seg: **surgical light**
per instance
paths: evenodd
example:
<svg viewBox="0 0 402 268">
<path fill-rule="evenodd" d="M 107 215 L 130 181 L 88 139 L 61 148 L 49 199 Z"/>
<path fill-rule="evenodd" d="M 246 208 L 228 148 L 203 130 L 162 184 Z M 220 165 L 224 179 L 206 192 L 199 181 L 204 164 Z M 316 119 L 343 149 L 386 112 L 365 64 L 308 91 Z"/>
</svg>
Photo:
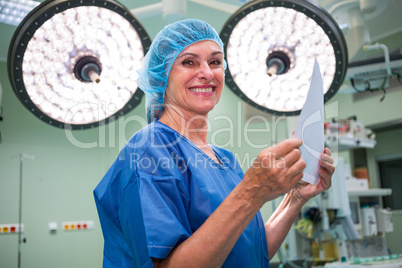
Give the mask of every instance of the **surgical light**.
<svg viewBox="0 0 402 268">
<path fill-rule="evenodd" d="M 225 54 L 227 58 L 226 83 L 233 92 L 245 101 L 258 109 L 271 113 L 281 115 L 298 115 L 306 100 L 309 88 L 314 61 L 315 57 L 320 65 L 324 87 L 324 101 L 330 99 L 336 92 L 342 84 L 346 71 L 348 57 L 345 39 L 335 20 L 323 9 L 307 1 L 275 0 L 256 0 L 245 5 L 232 15 L 223 27 L 220 35 L 225 45 Z"/>
<path fill-rule="evenodd" d="M 137 71 L 144 56 L 151 42 L 145 30 L 135 17 L 121 4 L 112 0 L 85 0 L 73 1 L 59 0 L 55 1 L 49 0 L 39 5 L 27 15 L 17 29 L 11 41 L 8 57 L 8 73 L 14 91 L 22 103 L 36 116 L 47 123 L 60 128 L 69 127 L 76 129 L 90 128 L 117 118 L 130 111 L 140 103 L 143 94 L 137 85 Z"/>
</svg>

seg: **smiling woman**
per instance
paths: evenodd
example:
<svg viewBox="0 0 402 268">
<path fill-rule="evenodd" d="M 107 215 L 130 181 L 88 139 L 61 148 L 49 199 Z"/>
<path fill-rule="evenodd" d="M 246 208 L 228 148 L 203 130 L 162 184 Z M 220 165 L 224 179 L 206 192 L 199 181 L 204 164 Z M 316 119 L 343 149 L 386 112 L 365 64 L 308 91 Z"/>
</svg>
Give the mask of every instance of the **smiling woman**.
<svg viewBox="0 0 402 268">
<path fill-rule="evenodd" d="M 188 120 L 196 115 L 201 114 L 205 115 L 212 110 L 219 100 L 224 84 L 223 54 L 219 46 L 215 42 L 206 40 L 197 42 L 188 47 L 181 52 L 173 64 L 171 70 L 169 77 L 165 95 L 165 105 L 167 104 L 163 115 L 159 120 L 165 123 L 174 118 L 178 119 L 183 116 Z M 179 109 L 171 109 L 171 107 L 179 107 Z M 173 120 L 178 123 L 181 120 Z"/>
<path fill-rule="evenodd" d="M 146 93 L 148 119 L 150 123 L 134 135 L 120 153 L 118 158 L 94 191 L 105 242 L 104 247 L 104 267 L 269 267 L 269 258 L 273 257 L 281 244 L 304 203 L 312 197 L 329 188 L 334 170 L 333 160 L 327 148 L 321 156 L 319 184 L 315 185 L 300 182 L 306 165 L 300 154 L 301 140 L 295 138 L 286 140 L 273 147 L 263 149 L 245 174 L 231 151 L 207 143 L 208 123 L 208 114 L 219 101 L 224 83 L 224 71 L 226 67 L 222 43 L 214 29 L 202 20 L 184 20 L 166 26 L 156 37 L 144 59 L 140 74 L 139 87 Z M 265 225 L 259 210 L 266 202 L 287 193 L 281 204 Z"/>
</svg>

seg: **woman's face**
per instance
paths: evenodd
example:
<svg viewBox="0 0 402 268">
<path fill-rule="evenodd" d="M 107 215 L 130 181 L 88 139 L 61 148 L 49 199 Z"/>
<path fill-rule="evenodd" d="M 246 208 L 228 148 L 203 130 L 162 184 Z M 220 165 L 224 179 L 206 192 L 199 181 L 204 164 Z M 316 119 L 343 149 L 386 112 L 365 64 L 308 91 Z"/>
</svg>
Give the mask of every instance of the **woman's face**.
<svg viewBox="0 0 402 268">
<path fill-rule="evenodd" d="M 173 64 L 168 78 L 168 82 L 165 94 L 165 109 L 179 109 L 180 112 L 187 114 L 205 115 L 212 110 L 219 100 L 221 95 L 224 83 L 224 77 L 223 54 L 221 48 L 216 42 L 207 40 L 197 42 L 184 49 L 177 57 Z"/>
</svg>

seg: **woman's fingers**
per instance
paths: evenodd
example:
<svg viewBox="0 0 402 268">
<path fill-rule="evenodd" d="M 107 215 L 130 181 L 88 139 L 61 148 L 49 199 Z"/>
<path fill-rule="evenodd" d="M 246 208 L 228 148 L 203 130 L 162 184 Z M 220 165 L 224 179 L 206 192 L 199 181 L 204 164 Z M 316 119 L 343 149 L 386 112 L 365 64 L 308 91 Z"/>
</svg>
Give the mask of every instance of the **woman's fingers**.
<svg viewBox="0 0 402 268">
<path fill-rule="evenodd" d="M 267 169 L 271 172 L 276 173 L 280 170 L 282 170 L 289 167 L 299 159 L 301 154 L 300 150 L 298 148 L 302 143 L 300 139 L 295 138 L 291 138 L 284 141 L 276 145 L 277 146 L 270 147 L 260 152 L 257 160 L 261 165 L 262 168 Z"/>
<path fill-rule="evenodd" d="M 293 164 L 301 158 L 301 150 L 299 148 L 295 148 L 283 157 L 285 165 L 288 167 L 292 166 Z"/>
<path fill-rule="evenodd" d="M 327 189 L 332 185 L 331 180 L 332 176 L 335 171 L 334 160 L 331 155 L 331 151 L 327 148 L 325 148 L 323 153 L 320 156 L 320 165 L 321 169 L 319 171 L 320 176 L 324 179 L 324 182 L 326 186 L 323 188 Z"/>
<path fill-rule="evenodd" d="M 293 149 L 298 148 L 301 146 L 302 142 L 300 139 L 296 138 L 291 138 L 283 141 L 275 146 L 268 148 L 268 151 L 272 153 L 275 157 L 277 159 L 279 159 L 283 157 L 293 150 Z"/>
<path fill-rule="evenodd" d="M 302 177 L 302 172 L 305 167 L 305 163 L 301 156 L 301 152 L 299 148 L 303 142 L 297 138 L 290 138 L 280 143 L 276 146 L 271 148 L 271 153 L 275 154 L 275 160 L 281 164 L 276 167 L 283 170 L 277 175 L 284 175 L 284 183 L 288 184 L 292 184 L 297 181 Z"/>
<path fill-rule="evenodd" d="M 324 153 L 329 155 L 330 157 L 332 154 L 329 148 L 327 147 L 324 148 Z"/>
<path fill-rule="evenodd" d="M 334 160 L 329 154 L 323 153 L 320 156 L 320 160 L 323 160 L 321 161 L 326 162 L 332 165 L 334 162 Z"/>
<path fill-rule="evenodd" d="M 320 165 L 328 174 L 331 177 L 335 170 L 335 167 L 333 166 L 334 162 L 334 160 L 332 156 L 331 155 L 331 151 L 327 148 L 325 148 L 323 153 L 320 156 Z"/>
<path fill-rule="evenodd" d="M 305 168 L 306 168 L 306 164 L 303 158 L 300 157 L 296 162 L 292 164 L 293 165 L 289 167 L 289 173 L 291 174 L 295 174 L 302 173 Z"/>
</svg>

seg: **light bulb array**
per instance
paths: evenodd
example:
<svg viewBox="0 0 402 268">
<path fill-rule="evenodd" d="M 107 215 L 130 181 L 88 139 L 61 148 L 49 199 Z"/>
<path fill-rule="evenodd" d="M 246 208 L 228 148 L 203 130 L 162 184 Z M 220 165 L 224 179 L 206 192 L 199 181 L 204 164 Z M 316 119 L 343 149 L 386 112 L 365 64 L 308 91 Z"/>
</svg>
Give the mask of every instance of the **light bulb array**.
<svg viewBox="0 0 402 268">
<path fill-rule="evenodd" d="M 346 45 L 342 33 L 336 31 L 338 27 L 332 18 L 325 18 L 330 15 L 310 3 L 291 1 L 274 1 L 258 0 L 250 2 L 240 9 L 228 20 L 221 33 L 221 37 L 225 44 L 228 67 L 226 71 L 226 82 L 233 91 L 247 102 L 262 110 L 283 115 L 291 115 L 298 114 L 304 105 L 309 88 L 313 68 L 314 60 L 318 61 L 322 73 L 325 101 L 336 92 L 343 80 L 347 64 L 347 54 Z M 282 60 L 271 56 L 275 54 L 285 59 L 286 64 L 281 66 Z M 284 72 L 274 73 L 279 68 Z M 273 62 L 275 66 L 270 66 Z"/>
<path fill-rule="evenodd" d="M 144 55 L 141 51 L 141 43 L 138 35 L 133 27 L 124 19 L 110 10 L 99 7 L 77 7 L 57 14 L 47 21 L 35 33 L 28 45 L 23 62 L 23 77 L 27 92 L 34 103 L 44 113 L 58 121 L 63 121 L 69 124 L 86 124 L 102 120 L 112 115 L 122 108 L 126 102 L 130 99 L 137 89 L 137 68 Z M 76 61 L 84 55 L 91 55 L 98 58 L 102 62 L 103 70 L 100 83 L 85 83 L 78 80 L 71 71 Z M 78 26 L 85 23 L 85 27 Z"/>
<path fill-rule="evenodd" d="M 53 1 L 47 0 L 36 8 L 26 17 L 17 30 L 13 38 L 15 45 L 10 47 L 9 58 L 9 74 L 14 90 L 24 105 L 33 113 L 41 119 L 52 125 L 59 127 L 71 126 L 76 129 L 92 127 L 103 121 L 110 121 L 133 109 L 141 100 L 143 93 L 138 89 L 137 82 L 138 76 L 137 72 L 141 61 L 150 45 L 150 39 L 143 28 L 127 9 L 120 4 L 111 0 L 83 0 L 75 2 L 69 1 Z M 92 67 L 100 72 L 90 74 L 97 82 L 85 81 L 77 76 L 77 71 L 75 67 L 84 58 L 92 58 L 101 65 Z"/>
</svg>

